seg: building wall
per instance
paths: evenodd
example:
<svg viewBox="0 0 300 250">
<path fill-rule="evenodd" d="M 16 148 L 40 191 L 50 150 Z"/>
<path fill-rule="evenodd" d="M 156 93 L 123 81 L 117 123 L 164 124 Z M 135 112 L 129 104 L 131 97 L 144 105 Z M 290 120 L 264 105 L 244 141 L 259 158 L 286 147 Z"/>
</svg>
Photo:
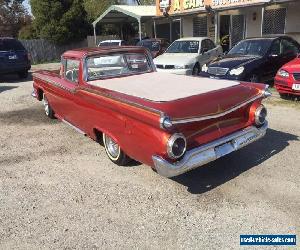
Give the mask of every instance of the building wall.
<svg viewBox="0 0 300 250">
<path fill-rule="evenodd" d="M 184 16 L 186 17 L 182 17 L 182 33 L 183 37 L 192 37 L 193 35 L 193 16 Z"/>
<path fill-rule="evenodd" d="M 260 7 L 257 7 L 253 8 L 245 9 L 244 14 L 245 12 L 246 24 L 246 38 L 251 37 L 257 37 L 261 36 L 261 32 L 262 16 L 262 8 Z"/>
<path fill-rule="evenodd" d="M 234 15 L 243 14 L 245 17 L 245 38 L 254 37 L 260 37 L 262 34 L 263 14 L 264 6 L 255 6 L 253 7 L 246 7 L 233 10 L 225 10 L 218 12 L 218 15 Z M 274 4 L 265 8 L 268 9 L 284 7 L 288 8 L 287 9 L 286 24 L 285 29 L 285 33 L 293 37 L 300 43 L 300 0 L 292 3 Z M 188 15 L 182 16 L 182 36 L 185 37 L 193 36 L 193 19 L 195 15 Z M 214 40 L 215 27 L 208 14 L 208 36 Z M 160 20 L 156 23 L 163 22 L 169 22 L 168 18 Z M 215 40 L 219 41 L 219 37 Z M 179 17 L 173 17 L 178 19 Z"/>
<path fill-rule="evenodd" d="M 291 36 L 300 43 L 300 16 L 299 18 L 300 12 L 300 3 L 298 2 L 296 3 L 290 3 L 288 6 L 287 10 L 286 29 L 286 33 Z"/>
</svg>

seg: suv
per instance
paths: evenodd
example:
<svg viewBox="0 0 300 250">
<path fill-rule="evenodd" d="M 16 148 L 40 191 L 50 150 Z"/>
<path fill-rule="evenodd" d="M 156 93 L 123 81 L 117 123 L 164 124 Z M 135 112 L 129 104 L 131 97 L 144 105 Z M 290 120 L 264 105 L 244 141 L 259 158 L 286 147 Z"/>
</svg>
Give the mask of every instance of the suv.
<svg viewBox="0 0 300 250">
<path fill-rule="evenodd" d="M 27 78 L 28 74 L 29 69 L 30 71 L 31 65 L 29 55 L 23 45 L 18 40 L 11 38 L 1 38 L 0 36 L 0 75 L 16 73 L 21 78 Z"/>
</svg>

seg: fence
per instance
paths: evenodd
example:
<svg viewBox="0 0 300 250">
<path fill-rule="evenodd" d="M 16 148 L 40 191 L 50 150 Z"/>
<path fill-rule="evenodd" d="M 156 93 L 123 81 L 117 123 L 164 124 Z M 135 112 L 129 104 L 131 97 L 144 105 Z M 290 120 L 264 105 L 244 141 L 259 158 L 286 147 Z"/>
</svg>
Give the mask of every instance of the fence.
<svg viewBox="0 0 300 250">
<path fill-rule="evenodd" d="M 33 65 L 34 64 L 44 62 L 48 62 L 60 60 L 61 55 L 67 50 L 77 48 L 83 47 L 87 47 L 87 39 L 81 42 L 73 43 L 65 45 L 57 45 L 50 42 L 46 40 L 40 39 L 36 39 L 32 40 L 20 40 L 23 45 L 31 55 Z"/>
<path fill-rule="evenodd" d="M 89 47 L 95 47 L 95 43 L 94 36 L 88 36 L 86 39 L 80 42 L 63 45 L 57 45 L 43 39 L 24 40 L 20 40 L 23 45 L 26 49 L 31 55 L 33 65 L 34 64 L 44 62 L 48 62 L 60 60 L 61 55 L 67 50 L 78 48 Z M 106 40 L 119 39 L 119 37 L 114 35 L 110 35 L 106 36 L 97 36 L 97 44 L 101 41 Z"/>
</svg>

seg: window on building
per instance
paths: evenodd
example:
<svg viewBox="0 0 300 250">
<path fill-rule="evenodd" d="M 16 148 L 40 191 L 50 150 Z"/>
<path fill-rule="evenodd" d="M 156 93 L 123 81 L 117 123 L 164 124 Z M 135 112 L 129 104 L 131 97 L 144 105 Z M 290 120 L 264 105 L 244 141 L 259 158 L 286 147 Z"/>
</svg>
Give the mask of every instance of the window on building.
<svg viewBox="0 0 300 250">
<path fill-rule="evenodd" d="M 244 15 L 232 15 L 231 20 L 231 47 L 235 46 L 237 43 L 244 39 L 245 33 L 245 19 Z"/>
<path fill-rule="evenodd" d="M 284 34 L 285 32 L 286 12 L 286 8 L 278 8 L 280 9 L 275 9 L 265 10 L 264 14 L 263 27 L 263 33 L 264 35 L 271 34 Z"/>
<path fill-rule="evenodd" d="M 196 37 L 206 37 L 207 35 L 207 16 L 198 16 L 193 18 L 193 36 Z"/>
</svg>

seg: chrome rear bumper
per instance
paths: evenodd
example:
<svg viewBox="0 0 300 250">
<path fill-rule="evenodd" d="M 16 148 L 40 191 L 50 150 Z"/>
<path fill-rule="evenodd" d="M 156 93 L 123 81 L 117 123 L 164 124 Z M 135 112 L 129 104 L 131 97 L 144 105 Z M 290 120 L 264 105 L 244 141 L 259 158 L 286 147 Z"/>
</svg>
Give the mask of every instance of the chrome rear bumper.
<svg viewBox="0 0 300 250">
<path fill-rule="evenodd" d="M 240 149 L 263 137 L 266 133 L 268 126 L 267 121 L 262 127 L 258 128 L 254 126 L 248 127 L 244 129 L 234 133 L 230 135 L 219 139 L 186 152 L 184 156 L 180 161 L 173 163 L 167 161 L 161 157 L 156 155 L 152 156 L 153 161 L 156 169 L 159 174 L 166 177 L 173 177 L 179 175 L 196 168 L 215 160 L 232 152 Z"/>
</svg>

